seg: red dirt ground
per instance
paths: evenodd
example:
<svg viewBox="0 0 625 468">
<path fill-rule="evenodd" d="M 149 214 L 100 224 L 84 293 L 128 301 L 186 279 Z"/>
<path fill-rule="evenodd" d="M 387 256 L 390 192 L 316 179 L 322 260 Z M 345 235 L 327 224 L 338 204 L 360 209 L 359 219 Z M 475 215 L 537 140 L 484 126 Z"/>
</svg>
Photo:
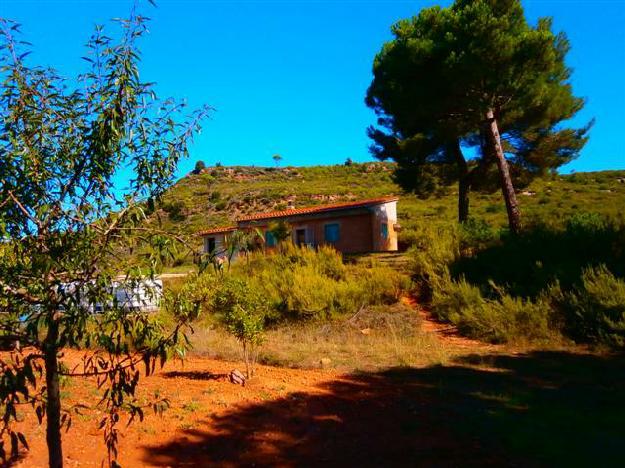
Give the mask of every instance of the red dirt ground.
<svg viewBox="0 0 625 468">
<path fill-rule="evenodd" d="M 155 466 L 412 466 L 419 464 L 454 465 L 462 460 L 467 451 L 482 451 L 476 441 L 458 441 L 448 429 L 449 424 L 440 424 L 440 414 L 432 414 L 430 396 L 398 370 L 396 375 L 370 374 L 341 376 L 329 371 L 284 369 L 260 366 L 254 380 L 245 387 L 233 385 L 220 375 L 231 371 L 233 364 L 202 358 L 191 358 L 183 364 L 172 363 L 142 382 L 142 391 L 149 395 L 157 391 L 171 400 L 171 408 L 161 417 L 150 413 L 143 423 L 136 422 L 123 430 L 118 461 L 125 467 Z M 97 428 L 101 413 L 96 412 L 84 417 L 74 417 L 71 429 L 63 435 L 65 466 L 106 466 L 106 452 L 101 432 Z M 25 414 L 19 429 L 28 435 L 30 449 L 13 465 L 23 467 L 45 466 L 47 461 L 44 429 L 30 412 Z M 92 385 L 78 382 L 65 389 L 72 401 L 92 404 L 96 398 Z M 502 459 L 489 452 L 480 457 L 480 465 L 495 464 Z M 68 361 L 78 357 L 71 352 Z"/>
<path fill-rule="evenodd" d="M 456 440 L 448 427 L 453 427 L 444 413 L 432 414 L 430 383 L 414 384 L 412 377 L 401 372 L 342 375 L 332 370 L 301 370 L 259 366 L 255 379 L 243 387 L 231 384 L 225 376 L 236 364 L 192 356 L 183 363 L 173 361 L 149 378 L 142 377 L 141 395 L 147 397 L 158 394 L 169 399 L 172 406 L 161 416 L 147 413 L 144 423 L 136 421 L 130 427 L 123 426 L 118 459 L 122 466 L 312 466 L 397 466 L 430 464 L 443 465 L 466 464 L 465 453 L 482 449 L 476 441 Z M 102 434 L 97 427 L 103 413 L 96 409 L 74 417 L 69 432 L 63 434 L 63 446 L 66 466 L 106 466 L 106 451 Z M 44 427 L 39 425 L 33 412 L 24 412 L 22 421 L 17 428 L 27 435 L 30 447 L 13 465 L 23 467 L 46 466 L 47 458 Z M 64 388 L 65 402 L 82 403 L 91 406 L 99 399 L 93 382 L 74 380 Z M 448 327 L 431 321 L 426 312 L 420 312 L 424 319 L 423 329 L 464 348 L 492 348 L 487 345 L 456 336 Z M 479 465 L 497 464 L 501 459 L 490 451 L 479 458 Z M 80 353 L 69 351 L 65 358 L 69 365 L 80 360 Z"/>
</svg>

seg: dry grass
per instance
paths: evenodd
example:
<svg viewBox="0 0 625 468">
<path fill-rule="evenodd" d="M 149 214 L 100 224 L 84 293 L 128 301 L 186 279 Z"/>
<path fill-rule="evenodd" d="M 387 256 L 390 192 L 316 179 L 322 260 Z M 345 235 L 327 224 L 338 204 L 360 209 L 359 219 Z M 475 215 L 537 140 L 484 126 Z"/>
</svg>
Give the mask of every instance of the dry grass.
<svg viewBox="0 0 625 468">
<path fill-rule="evenodd" d="M 421 318 L 414 309 L 401 304 L 382 306 L 365 309 L 353 317 L 329 322 L 313 322 L 285 325 L 267 331 L 260 355 L 260 362 L 271 365 L 296 368 L 310 368 L 329 367 L 347 371 L 360 370 L 364 371 L 397 366 L 421 367 L 447 363 L 455 357 L 467 353 L 467 348 L 439 338 L 436 334 L 421 331 Z M 196 327 L 196 331 L 192 338 L 195 354 L 233 361 L 240 361 L 240 349 L 237 341 L 217 326 L 204 325 Z"/>
</svg>

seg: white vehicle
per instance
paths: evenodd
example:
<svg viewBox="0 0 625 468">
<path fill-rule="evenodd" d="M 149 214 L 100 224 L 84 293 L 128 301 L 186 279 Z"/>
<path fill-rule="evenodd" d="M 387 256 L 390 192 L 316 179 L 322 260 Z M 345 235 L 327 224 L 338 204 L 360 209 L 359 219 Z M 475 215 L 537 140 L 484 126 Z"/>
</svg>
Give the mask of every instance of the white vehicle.
<svg viewBox="0 0 625 468">
<path fill-rule="evenodd" d="M 163 287 L 162 280 L 158 279 L 154 280 L 143 280 L 139 283 L 135 282 L 131 283 L 117 282 L 113 283 L 113 290 L 117 306 L 127 310 L 146 312 L 151 312 L 159 309 L 163 293 Z"/>
<path fill-rule="evenodd" d="M 163 294 L 163 285 L 161 279 L 149 280 L 145 279 L 140 281 L 122 280 L 117 280 L 112 283 L 110 293 L 112 297 L 106 304 L 99 302 L 94 303 L 85 297 L 88 293 L 88 287 L 84 286 L 79 290 L 77 283 L 70 283 L 64 284 L 61 288 L 64 294 L 73 296 L 78 295 L 78 299 L 81 307 L 88 310 L 93 313 L 101 313 L 108 309 L 115 307 L 125 310 L 141 312 L 150 312 L 157 311 L 160 306 Z"/>
</svg>

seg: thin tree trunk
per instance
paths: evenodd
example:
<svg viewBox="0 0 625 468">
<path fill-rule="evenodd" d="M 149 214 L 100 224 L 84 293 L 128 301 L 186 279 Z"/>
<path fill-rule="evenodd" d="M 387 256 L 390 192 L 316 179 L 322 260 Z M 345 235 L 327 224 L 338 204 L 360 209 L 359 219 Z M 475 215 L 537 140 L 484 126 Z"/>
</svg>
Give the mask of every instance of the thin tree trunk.
<svg viewBox="0 0 625 468">
<path fill-rule="evenodd" d="M 460 173 L 459 179 L 458 212 L 458 221 L 462 223 L 467 221 L 469 217 L 470 200 L 469 199 L 471 185 L 470 182 L 470 174 L 467 162 L 463 154 L 460 145 L 460 143 L 457 139 L 452 145 L 451 150 L 458 165 Z"/>
<path fill-rule="evenodd" d="M 56 343 L 58 339 L 58 325 L 53 319 L 49 326 L 44 353 L 46 377 L 46 391 L 47 395 L 46 410 L 46 436 L 49 458 L 49 468 L 63 468 L 63 462 L 61 432 L 61 402 L 60 393 L 59 372 Z"/>
<path fill-rule="evenodd" d="M 505 158 L 501 144 L 500 136 L 496 119 L 491 108 L 486 114 L 486 118 L 487 122 L 485 127 L 488 145 L 491 147 L 492 153 L 495 157 L 499 172 L 502 191 L 506 206 L 510 230 L 514 233 L 519 233 L 521 227 L 520 212 L 515 192 L 510 175 L 508 164 Z"/>
</svg>

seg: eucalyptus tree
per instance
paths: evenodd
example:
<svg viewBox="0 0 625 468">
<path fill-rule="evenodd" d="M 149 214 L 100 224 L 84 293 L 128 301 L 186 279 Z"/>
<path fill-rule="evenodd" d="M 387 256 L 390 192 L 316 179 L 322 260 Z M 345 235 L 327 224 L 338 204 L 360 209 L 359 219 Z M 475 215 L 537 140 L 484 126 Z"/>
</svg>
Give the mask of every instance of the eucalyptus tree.
<svg viewBox="0 0 625 468">
<path fill-rule="evenodd" d="M 459 220 L 467 220 L 471 187 L 487 186 L 496 174 L 507 208 L 510 229 L 516 232 L 520 227 L 520 215 L 510 170 L 526 178 L 552 170 L 576 157 L 586 141 L 590 125 L 580 129 L 563 128 L 561 123 L 574 116 L 583 107 L 583 100 L 573 95 L 569 80 L 571 71 L 564 62 L 570 45 L 565 35 L 552 32 L 550 18 L 540 18 L 535 27 L 528 24 L 519 0 L 457 0 L 448 8 L 434 7 L 424 9 L 415 17 L 397 22 L 392 28 L 394 39 L 385 44 L 375 58 L 373 68 L 374 78 L 367 92 L 366 102 L 378 114 L 378 126 L 369 128 L 373 154 L 383 159 L 392 158 L 398 162 L 397 180 L 408 189 L 421 194 L 431 194 L 442 184 L 459 182 Z M 466 156 L 466 148 L 478 155 L 474 160 Z"/>
<path fill-rule="evenodd" d="M 109 464 L 116 465 L 118 429 L 121 413 L 128 410 L 130 419 L 143 417 L 144 408 L 135 396 L 140 377 L 139 365 L 149 374 L 184 342 L 184 326 L 197 308 L 177 307 L 177 326 L 166 329 L 155 317 L 126 309 L 111 289 L 117 279 L 130 289 L 154 278 L 164 252 L 176 240 L 144 223 L 148 211 L 172 181 L 178 160 L 188 155 L 188 143 L 209 111 L 208 107 L 186 114 L 183 105 L 171 99 L 158 100 L 153 84 L 140 81 L 138 40 L 146 33 L 146 18 L 133 12 L 128 19 L 119 20 L 115 37 L 108 36 L 103 27 L 97 27 L 87 44 L 86 72 L 72 80 L 63 79 L 54 69 L 29 64 L 29 45 L 20 40 L 19 25 L 5 19 L 0 20 L 0 264 L 0 335 L 21 345 L 8 356 L 0 357 L 1 456 L 14 455 L 27 438 L 13 430 L 19 409 L 32 408 L 41 422 L 45 421 L 50 467 L 63 466 L 61 428 L 70 424 L 73 409 L 65 406 L 60 393 L 60 379 L 94 377 L 102 393 L 99 405 L 105 415 L 100 424 L 109 452 Z M 63 359 L 64 350 L 80 347 L 83 351 L 72 360 Z M 131 244 L 146 254 L 129 256 L 123 254 Z M 130 173 L 127 187 L 121 189 L 113 182 Z M 162 408 L 166 401 L 152 401 L 154 410 Z M 151 287 L 148 293 L 159 294 Z"/>
</svg>

